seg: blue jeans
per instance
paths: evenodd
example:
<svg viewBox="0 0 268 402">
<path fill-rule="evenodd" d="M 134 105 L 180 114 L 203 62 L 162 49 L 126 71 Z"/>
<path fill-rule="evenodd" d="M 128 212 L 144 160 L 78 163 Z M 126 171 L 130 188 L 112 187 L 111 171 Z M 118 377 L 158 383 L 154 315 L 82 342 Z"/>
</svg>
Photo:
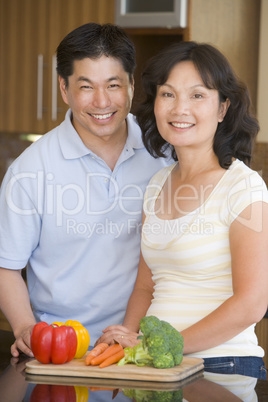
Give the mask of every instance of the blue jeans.
<svg viewBox="0 0 268 402">
<path fill-rule="evenodd" d="M 238 374 L 257 378 L 267 380 L 267 370 L 265 367 L 263 359 L 259 357 L 250 356 L 248 357 L 228 357 L 204 358 L 204 371 L 225 374 Z"/>
<path fill-rule="evenodd" d="M 204 358 L 204 370 L 212 373 L 229 374 L 240 374 L 245 376 L 258 378 L 262 380 L 267 380 L 267 370 L 265 367 L 263 359 L 261 357 L 249 356 L 231 356 L 229 357 L 214 357 Z"/>
</svg>

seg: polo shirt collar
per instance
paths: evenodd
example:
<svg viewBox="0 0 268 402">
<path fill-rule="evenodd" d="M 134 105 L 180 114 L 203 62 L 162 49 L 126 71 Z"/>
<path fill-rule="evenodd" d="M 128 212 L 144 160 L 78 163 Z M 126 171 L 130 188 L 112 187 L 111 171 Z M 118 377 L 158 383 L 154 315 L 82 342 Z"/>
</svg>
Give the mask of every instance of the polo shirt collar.
<svg viewBox="0 0 268 402">
<path fill-rule="evenodd" d="M 86 155 L 94 154 L 90 149 L 85 146 L 79 135 L 73 126 L 71 121 L 71 117 L 72 113 L 70 108 L 65 115 L 65 119 L 58 128 L 58 136 L 60 145 L 63 155 L 65 159 L 73 159 L 80 158 Z M 126 148 L 135 149 L 139 149 L 144 148 L 141 136 L 141 131 L 136 121 L 136 117 L 131 114 L 130 113 L 127 117 L 128 136 L 126 142 Z"/>
<path fill-rule="evenodd" d="M 58 134 L 59 142 L 63 155 L 65 159 L 73 159 L 80 158 L 92 152 L 87 148 L 74 128 L 71 121 L 71 117 L 72 113 L 70 108 L 65 115 L 65 120 L 59 125 L 58 130 Z"/>
<path fill-rule="evenodd" d="M 141 134 L 141 130 L 137 122 L 136 118 L 133 114 L 129 113 L 127 117 L 128 137 L 127 136 L 126 146 L 135 149 L 139 149 L 144 148 L 144 144 L 143 143 Z"/>
</svg>

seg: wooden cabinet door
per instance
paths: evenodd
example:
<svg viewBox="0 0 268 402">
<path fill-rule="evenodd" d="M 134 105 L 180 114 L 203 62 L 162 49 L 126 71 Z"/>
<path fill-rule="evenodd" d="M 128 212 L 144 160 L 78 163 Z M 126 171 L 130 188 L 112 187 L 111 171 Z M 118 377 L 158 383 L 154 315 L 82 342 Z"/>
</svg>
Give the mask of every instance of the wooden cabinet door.
<svg viewBox="0 0 268 402">
<path fill-rule="evenodd" d="M 49 29 L 47 38 L 49 46 L 49 59 L 50 67 L 48 72 L 49 80 L 48 78 L 49 83 L 48 94 L 49 92 L 48 105 L 49 111 L 48 116 L 50 129 L 54 127 L 62 122 L 68 107 L 63 101 L 60 93 L 57 76 L 53 67 L 53 61 L 57 47 L 61 40 L 70 32 L 81 25 L 90 22 L 104 23 L 113 22 L 114 18 L 114 0 L 50 0 L 49 15 Z"/>
<path fill-rule="evenodd" d="M 37 132 L 41 132 L 47 128 L 44 119 L 37 121 L 37 78 L 38 54 L 46 55 L 47 51 L 46 31 L 48 18 L 47 5 L 46 0 L 0 0 L 0 29 L 1 35 L 0 58 L 0 131 L 11 131 L 27 132 L 33 130 Z M 44 88 L 43 98 L 47 98 L 46 88 Z M 46 72 L 44 69 L 44 80 L 46 77 Z"/>
<path fill-rule="evenodd" d="M 0 0 L 0 131 L 11 132 L 44 133 L 56 126 L 63 120 L 68 107 L 63 102 L 58 87 L 58 80 L 53 63 L 53 57 L 60 41 L 68 32 L 81 25 L 88 22 L 94 22 L 105 23 L 114 21 L 114 0 L 55 0 Z"/>
</svg>

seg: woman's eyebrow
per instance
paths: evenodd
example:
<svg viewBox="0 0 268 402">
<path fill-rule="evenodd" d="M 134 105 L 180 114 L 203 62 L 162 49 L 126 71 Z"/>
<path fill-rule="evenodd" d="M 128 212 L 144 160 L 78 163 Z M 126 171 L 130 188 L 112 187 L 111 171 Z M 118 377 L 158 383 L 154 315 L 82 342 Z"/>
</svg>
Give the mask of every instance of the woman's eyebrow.
<svg viewBox="0 0 268 402">
<path fill-rule="evenodd" d="M 191 88 L 193 89 L 201 87 L 203 88 L 207 88 L 206 87 L 203 83 L 198 84 L 200 83 L 196 84 L 190 87 Z M 166 86 L 170 88 L 174 88 L 174 86 L 173 85 L 168 83 L 167 81 L 166 83 L 157 85 L 160 87 Z"/>
</svg>

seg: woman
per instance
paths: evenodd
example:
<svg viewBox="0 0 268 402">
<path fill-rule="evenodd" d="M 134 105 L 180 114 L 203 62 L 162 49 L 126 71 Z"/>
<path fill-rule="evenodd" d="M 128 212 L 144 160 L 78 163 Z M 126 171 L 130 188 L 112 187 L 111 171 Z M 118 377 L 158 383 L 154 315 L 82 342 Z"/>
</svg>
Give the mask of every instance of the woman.
<svg viewBox="0 0 268 402">
<path fill-rule="evenodd" d="M 232 372 L 266 378 L 265 369 L 262 358 L 265 351 L 258 345 L 254 331 L 255 323 L 261 320 L 267 308 L 268 298 L 268 194 L 266 186 L 260 176 L 249 168 L 254 140 L 259 128 L 257 121 L 250 111 L 250 100 L 247 88 L 238 80 L 225 57 L 211 45 L 192 42 L 181 42 L 166 49 L 150 60 L 143 74 L 143 84 L 146 97 L 137 114 L 145 145 L 152 155 L 160 158 L 169 146 L 176 161 L 172 166 L 163 169 L 154 176 L 148 186 L 144 201 L 144 213 L 140 263 L 135 287 L 130 298 L 123 326 L 110 326 L 104 330 L 100 341 L 110 342 L 114 339 L 127 346 L 136 344 L 140 318 L 145 315 L 154 315 L 171 323 L 184 336 L 184 355 L 204 358 L 205 368 L 228 366 L 227 373 Z"/>
</svg>

